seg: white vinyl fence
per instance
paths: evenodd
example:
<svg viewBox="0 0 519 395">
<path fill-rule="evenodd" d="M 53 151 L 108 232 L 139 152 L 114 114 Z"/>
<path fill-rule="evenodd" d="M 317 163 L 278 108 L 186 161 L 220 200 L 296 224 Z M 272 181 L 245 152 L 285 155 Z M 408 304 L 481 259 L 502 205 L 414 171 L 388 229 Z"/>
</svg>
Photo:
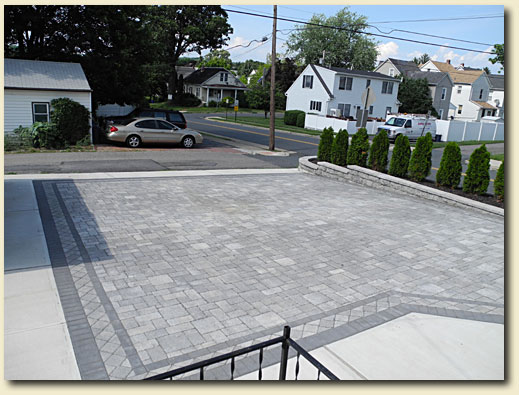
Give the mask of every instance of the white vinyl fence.
<svg viewBox="0 0 519 395">
<path fill-rule="evenodd" d="M 441 141 L 477 141 L 486 140 L 484 141 L 504 140 L 504 123 L 492 122 L 476 122 L 452 120 L 436 120 L 437 134 L 442 136 Z M 355 133 L 358 129 L 356 126 L 356 121 L 350 121 L 310 114 L 306 114 L 305 121 L 305 128 L 315 130 L 322 130 L 328 127 L 332 127 L 335 133 L 340 129 L 346 129 L 350 135 Z M 378 127 L 385 122 L 379 122 L 371 121 L 367 123 L 366 128 L 369 135 L 375 135 Z"/>
</svg>

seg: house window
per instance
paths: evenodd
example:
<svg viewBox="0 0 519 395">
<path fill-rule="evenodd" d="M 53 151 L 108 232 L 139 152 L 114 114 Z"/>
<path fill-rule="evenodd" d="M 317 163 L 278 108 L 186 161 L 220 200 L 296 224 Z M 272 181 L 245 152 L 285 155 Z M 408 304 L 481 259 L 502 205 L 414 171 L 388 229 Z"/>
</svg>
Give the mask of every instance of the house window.
<svg viewBox="0 0 519 395">
<path fill-rule="evenodd" d="M 200 89 L 198 86 L 196 89 L 196 96 L 199 97 L 200 97 Z"/>
<path fill-rule="evenodd" d="M 487 101 L 491 101 L 492 99 L 492 92 L 489 92 L 488 99 Z"/>
<path fill-rule="evenodd" d="M 368 88 L 370 86 L 371 82 L 371 80 L 369 79 L 367 79 L 366 84 L 366 88 Z"/>
<path fill-rule="evenodd" d="M 313 85 L 313 76 L 311 76 L 305 75 L 307 76 L 303 76 L 303 88 L 307 88 L 312 89 Z"/>
<path fill-rule="evenodd" d="M 457 93 L 460 94 L 462 93 L 462 86 L 458 86 L 458 88 Z"/>
<path fill-rule="evenodd" d="M 370 106 L 369 109 L 369 114 L 372 115 L 373 114 L 374 106 Z"/>
<path fill-rule="evenodd" d="M 440 109 L 439 114 L 439 118 L 442 119 L 443 119 L 443 115 L 444 111 L 443 109 Z"/>
<path fill-rule="evenodd" d="M 33 117 L 33 122 L 49 122 L 49 103 L 32 103 Z"/>
<path fill-rule="evenodd" d="M 390 107 L 386 107 L 386 114 L 390 114 L 392 110 L 392 108 Z"/>
<path fill-rule="evenodd" d="M 394 68 L 390 68 L 389 72 L 389 76 L 394 77 L 395 73 L 395 72 Z"/>
<path fill-rule="evenodd" d="M 340 77 L 339 84 L 339 90 L 352 90 L 352 85 L 353 79 L 350 77 Z"/>
<path fill-rule="evenodd" d="M 192 94 L 192 87 L 189 87 L 188 90 L 189 93 Z"/>
<path fill-rule="evenodd" d="M 491 116 L 492 115 L 492 111 L 491 110 L 487 110 L 487 116 Z"/>
<path fill-rule="evenodd" d="M 446 96 L 447 89 L 446 88 L 442 88 L 441 100 L 445 100 Z"/>
<path fill-rule="evenodd" d="M 350 116 L 350 112 L 351 106 L 350 104 L 346 104 L 340 103 L 338 104 L 338 108 L 341 112 L 341 114 L 343 117 L 347 117 Z"/>
<path fill-rule="evenodd" d="M 481 100 L 483 96 L 483 89 L 480 90 L 479 99 Z"/>
<path fill-rule="evenodd" d="M 393 88 L 393 82 L 390 82 L 384 81 L 382 85 L 382 94 L 392 94 Z"/>
<path fill-rule="evenodd" d="M 461 114 L 462 113 L 463 105 L 459 105 L 458 108 L 458 114 Z"/>
<path fill-rule="evenodd" d="M 228 73 L 220 73 L 220 82 L 227 82 L 228 80 Z"/>
<path fill-rule="evenodd" d="M 314 110 L 319 112 L 321 111 L 321 107 L 322 103 L 317 101 L 310 101 L 310 110 L 313 111 L 315 111 Z"/>
</svg>

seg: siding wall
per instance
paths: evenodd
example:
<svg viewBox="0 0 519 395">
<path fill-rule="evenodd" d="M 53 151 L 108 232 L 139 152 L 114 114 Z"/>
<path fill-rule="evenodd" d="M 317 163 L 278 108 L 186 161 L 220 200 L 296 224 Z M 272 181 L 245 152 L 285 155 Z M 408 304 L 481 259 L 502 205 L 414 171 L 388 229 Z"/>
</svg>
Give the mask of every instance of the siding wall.
<svg viewBox="0 0 519 395">
<path fill-rule="evenodd" d="M 4 133 L 12 132 L 16 128 L 21 125 L 25 127 L 33 125 L 32 102 L 45 102 L 50 103 L 53 99 L 62 98 L 68 98 L 77 102 L 83 105 L 91 112 L 91 92 L 85 92 L 49 91 L 23 90 L 4 89 Z"/>
</svg>

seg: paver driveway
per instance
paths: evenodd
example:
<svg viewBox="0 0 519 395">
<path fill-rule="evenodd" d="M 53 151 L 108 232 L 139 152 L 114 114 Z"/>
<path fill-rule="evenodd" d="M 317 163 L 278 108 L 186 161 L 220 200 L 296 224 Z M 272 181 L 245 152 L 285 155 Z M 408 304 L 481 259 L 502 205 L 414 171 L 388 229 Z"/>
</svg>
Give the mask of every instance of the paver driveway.
<svg viewBox="0 0 519 395">
<path fill-rule="evenodd" d="M 306 346 L 311 348 L 376 325 L 411 311 L 415 311 L 503 323 L 504 309 L 504 219 L 494 216 L 300 173 L 290 174 L 182 177 L 122 180 L 34 181 L 58 289 L 82 378 L 120 379 L 144 377 L 278 335 L 285 323 L 292 325 L 294 338 L 307 340 Z"/>
</svg>

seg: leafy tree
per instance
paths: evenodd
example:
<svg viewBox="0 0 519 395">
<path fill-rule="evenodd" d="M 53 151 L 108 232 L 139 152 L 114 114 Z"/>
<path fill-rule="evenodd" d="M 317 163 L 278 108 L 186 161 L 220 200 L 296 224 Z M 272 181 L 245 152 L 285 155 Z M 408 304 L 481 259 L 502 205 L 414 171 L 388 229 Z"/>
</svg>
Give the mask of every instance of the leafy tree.
<svg viewBox="0 0 519 395">
<path fill-rule="evenodd" d="M 461 161 L 462 157 L 460 148 L 456 142 L 448 142 L 445 148 L 441 160 L 439 169 L 436 175 L 436 180 L 437 184 L 448 187 L 453 189 L 457 187 L 461 179 L 462 167 Z"/>
<path fill-rule="evenodd" d="M 484 67 L 483 69 L 484 71 L 487 75 L 491 74 L 491 72 L 489 68 L 488 67 Z"/>
<path fill-rule="evenodd" d="M 348 165 L 355 165 L 359 166 L 366 167 L 367 158 L 370 145 L 369 143 L 369 139 L 366 128 L 360 128 L 352 137 L 351 145 L 348 150 L 347 155 L 347 161 Z"/>
<path fill-rule="evenodd" d="M 331 159 L 332 163 L 341 166 L 347 166 L 347 156 L 349 141 L 349 135 L 346 129 L 340 129 L 337 134 L 333 142 L 331 150 Z"/>
<path fill-rule="evenodd" d="M 418 57 L 414 57 L 412 61 L 416 64 L 418 65 L 427 63 L 430 59 L 430 56 L 426 53 L 425 53 Z"/>
<path fill-rule="evenodd" d="M 381 131 L 374 137 L 369 152 L 368 164 L 370 168 L 376 171 L 383 172 L 385 173 L 387 170 L 388 157 L 389 147 L 389 139 L 386 131 Z"/>
<path fill-rule="evenodd" d="M 490 164 L 490 153 L 487 151 L 485 144 L 478 148 L 471 154 L 467 171 L 463 181 L 463 192 L 484 195 L 487 191 L 490 178 L 489 172 Z"/>
<path fill-rule="evenodd" d="M 325 128 L 321 134 L 318 149 L 318 160 L 320 161 L 331 162 L 332 147 L 334 140 L 334 135 L 333 130 L 330 126 L 329 128 Z"/>
<path fill-rule="evenodd" d="M 313 24 L 332 26 L 341 29 L 324 28 L 313 25 L 300 25 L 289 37 L 287 41 L 288 55 L 295 56 L 294 61 L 305 64 L 318 64 L 325 50 L 324 65 L 362 70 L 373 70 L 377 56 L 376 42 L 361 33 L 368 28 L 366 17 L 349 11 L 346 6 L 335 15 L 328 18 L 323 14 L 316 14 L 308 21 Z"/>
<path fill-rule="evenodd" d="M 504 201 L 504 197 L 505 193 L 504 186 L 505 181 L 504 172 L 504 161 L 503 161 L 500 166 L 497 173 L 494 183 L 494 191 L 495 195 L 500 201 Z"/>
<path fill-rule="evenodd" d="M 259 61 L 249 59 L 244 62 L 233 62 L 232 67 L 232 68 L 237 70 L 238 75 L 241 77 L 247 77 L 249 76 L 251 72 L 259 68 L 263 63 Z M 245 79 L 244 83 L 246 84 L 247 82 L 246 78 Z"/>
<path fill-rule="evenodd" d="M 51 121 L 55 126 L 57 131 L 62 137 L 66 143 L 73 145 L 88 134 L 90 127 L 90 115 L 88 109 L 79 103 L 68 98 L 59 98 L 51 101 L 52 110 L 50 116 Z"/>
<path fill-rule="evenodd" d="M 225 68 L 229 70 L 232 68 L 232 62 L 230 58 L 230 52 L 223 50 L 213 50 L 206 55 L 198 62 L 197 67 L 221 67 Z"/>
<path fill-rule="evenodd" d="M 430 133 L 425 134 L 427 135 L 418 138 L 416 144 L 415 148 L 412 153 L 408 168 L 409 174 L 409 178 L 414 181 L 420 182 L 424 180 L 429 174 L 431 166 L 432 142 L 432 138 Z"/>
<path fill-rule="evenodd" d="M 432 116 L 437 116 L 437 113 L 433 106 L 433 103 L 428 84 L 427 79 L 411 79 L 404 76 L 398 88 L 398 100 L 401 104 L 399 107 L 399 111 L 405 113 L 426 114 L 430 109 Z"/>
<path fill-rule="evenodd" d="M 505 43 L 501 44 L 495 44 L 493 50 L 492 48 L 492 53 L 496 56 L 493 58 L 489 58 L 489 61 L 493 64 L 499 63 L 501 66 L 500 71 L 504 70 L 505 61 L 504 56 L 505 58 L 504 50 L 505 52 L 504 44 Z"/>
<path fill-rule="evenodd" d="M 407 174 L 411 152 L 409 140 L 407 136 L 401 134 L 396 139 L 390 163 L 389 170 L 389 174 L 398 177 L 405 178 Z"/>
<path fill-rule="evenodd" d="M 196 53 L 200 55 L 203 50 L 220 48 L 225 44 L 233 30 L 227 21 L 228 15 L 220 6 L 212 5 L 199 5 L 195 6 L 177 5 L 169 5 L 165 6 L 148 6 L 150 27 L 152 32 L 153 41 L 160 44 L 157 55 L 158 60 L 165 62 L 170 66 L 170 73 L 168 81 L 169 93 L 178 93 L 178 80 L 175 68 L 180 57 L 186 53 Z"/>
<path fill-rule="evenodd" d="M 270 110 L 270 82 L 265 82 L 263 85 L 259 83 L 251 84 L 249 85 L 249 89 L 246 93 L 246 99 L 248 103 L 250 108 L 261 109 L 264 111 L 265 118 L 267 118 L 267 114 Z M 276 89 L 275 94 L 276 109 L 280 109 L 284 108 L 283 101 L 284 94 L 278 89 Z"/>
</svg>

